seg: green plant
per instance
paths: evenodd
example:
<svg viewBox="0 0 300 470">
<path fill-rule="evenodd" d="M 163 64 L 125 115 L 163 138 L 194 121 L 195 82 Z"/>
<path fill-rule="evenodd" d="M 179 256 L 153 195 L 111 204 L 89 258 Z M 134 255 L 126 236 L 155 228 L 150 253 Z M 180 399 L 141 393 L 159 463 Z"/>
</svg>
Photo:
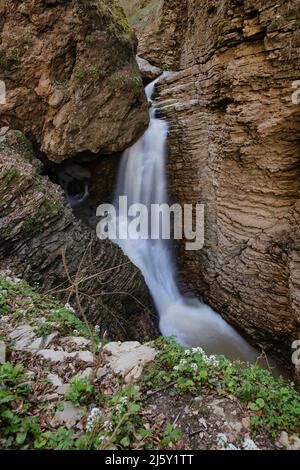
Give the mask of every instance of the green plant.
<svg viewBox="0 0 300 470">
<path fill-rule="evenodd" d="M 9 309 L 9 304 L 7 302 L 3 292 L 2 293 L 0 289 L 0 315 L 4 315 L 8 313 Z"/>
<path fill-rule="evenodd" d="M 161 444 L 162 448 L 165 448 L 175 443 L 180 440 L 182 436 L 181 431 L 179 428 L 174 428 L 174 427 L 171 423 L 167 422 L 166 424 L 164 436 L 162 440 L 161 439 Z"/>
<path fill-rule="evenodd" d="M 81 82 L 84 81 L 87 75 L 87 72 L 83 69 L 82 68 L 80 69 L 76 72 L 74 76 L 75 80 L 77 80 Z"/>
<path fill-rule="evenodd" d="M 14 180 L 16 178 L 21 176 L 21 175 L 20 171 L 16 168 L 14 167 L 12 167 L 8 169 L 5 174 L 5 178 L 6 178 L 10 181 Z"/>
<path fill-rule="evenodd" d="M 29 217 L 25 219 L 23 226 L 25 231 L 27 231 L 31 228 L 35 227 L 36 223 L 36 219 L 33 217 Z"/>
<path fill-rule="evenodd" d="M 17 446 L 24 446 L 27 439 L 34 439 L 39 434 L 40 430 L 37 420 L 34 416 L 27 416 L 29 405 L 23 402 L 28 398 L 32 388 L 32 384 L 28 379 L 24 373 L 22 365 L 13 365 L 10 363 L 6 363 L 0 366 L 0 427 L 2 430 L 4 438 L 4 448 L 11 448 Z"/>
<path fill-rule="evenodd" d="M 0 49 L 0 70 L 5 73 L 6 72 L 10 72 L 13 68 L 17 66 L 19 62 L 19 53 L 17 49 L 13 48 L 5 48 L 1 46 Z"/>
<path fill-rule="evenodd" d="M 53 87 L 57 89 L 64 89 L 68 88 L 69 84 L 69 81 L 67 80 L 63 80 L 65 81 L 56 81 L 53 83 Z"/>
<path fill-rule="evenodd" d="M 91 65 L 90 70 L 91 75 L 92 75 L 95 80 L 98 80 L 104 77 L 105 76 L 105 72 L 101 70 L 98 66 L 94 65 Z"/>
<path fill-rule="evenodd" d="M 90 403 L 94 393 L 94 386 L 90 379 L 86 378 L 75 378 L 71 381 L 69 390 L 65 393 L 65 398 L 70 401 L 77 405 L 87 405 Z"/>
<path fill-rule="evenodd" d="M 52 332 L 53 328 L 54 323 L 56 327 L 62 334 L 69 335 L 79 335 L 84 337 L 89 338 L 89 332 L 87 328 L 83 322 L 74 314 L 72 310 L 66 307 L 60 307 L 53 309 L 51 309 L 47 317 L 47 321 L 39 325 L 37 332 L 39 336 L 46 336 Z"/>
<path fill-rule="evenodd" d="M 48 431 L 41 433 L 35 440 L 34 444 L 34 448 L 38 450 L 46 449 L 55 450 L 69 450 L 76 447 L 76 440 L 74 436 L 75 434 L 73 430 L 70 430 L 63 427 L 59 427 L 55 432 Z"/>
<path fill-rule="evenodd" d="M 153 386 L 157 387 L 173 383 L 179 394 L 187 393 L 198 394 L 201 388 L 211 389 L 222 395 L 228 393 L 235 395 L 240 401 L 245 403 L 250 411 L 252 428 L 254 432 L 261 429 L 267 430 L 274 436 L 283 429 L 293 432 L 300 431 L 300 395 L 295 389 L 293 383 L 288 383 L 283 378 L 275 379 L 268 370 L 263 369 L 257 364 L 252 365 L 239 362 L 232 363 L 223 356 L 207 356 L 201 348 L 194 348 L 185 350 L 172 339 L 168 341 L 160 339 L 156 343 L 161 352 L 156 363 L 144 378 L 145 387 Z"/>
</svg>

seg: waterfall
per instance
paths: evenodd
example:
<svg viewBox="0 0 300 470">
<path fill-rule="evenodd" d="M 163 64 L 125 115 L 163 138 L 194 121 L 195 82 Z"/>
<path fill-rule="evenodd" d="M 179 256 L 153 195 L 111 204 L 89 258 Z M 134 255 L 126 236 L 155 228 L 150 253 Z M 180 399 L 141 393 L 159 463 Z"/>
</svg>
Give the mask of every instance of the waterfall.
<svg viewBox="0 0 300 470">
<path fill-rule="evenodd" d="M 161 239 L 132 239 L 128 236 L 126 240 L 120 239 L 115 240 L 129 258 L 142 272 L 160 316 L 160 330 L 164 336 L 175 336 L 181 344 L 187 347 L 201 346 L 208 354 L 223 354 L 232 359 L 255 360 L 258 354 L 240 335 L 215 312 L 208 306 L 195 299 L 187 299 L 182 296 L 178 287 L 177 280 L 176 266 L 174 262 L 171 241 Z M 157 118 L 153 97 L 155 84 L 166 75 L 164 74 L 148 85 L 145 90 L 149 101 L 150 111 L 150 125 L 138 142 L 124 152 L 120 166 L 115 197 L 115 207 L 118 207 L 119 196 L 128 196 L 128 206 L 134 204 L 143 204 L 150 209 L 151 204 L 160 204 L 168 202 L 166 175 L 166 168 L 168 125 L 166 121 Z M 120 212 L 118 223 L 129 222 L 120 220 Z"/>
</svg>

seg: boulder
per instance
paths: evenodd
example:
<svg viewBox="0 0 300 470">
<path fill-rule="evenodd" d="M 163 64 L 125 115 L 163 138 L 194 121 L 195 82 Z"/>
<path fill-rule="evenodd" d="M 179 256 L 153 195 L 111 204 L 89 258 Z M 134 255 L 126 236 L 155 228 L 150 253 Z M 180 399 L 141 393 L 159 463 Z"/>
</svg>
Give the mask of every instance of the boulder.
<svg viewBox="0 0 300 470">
<path fill-rule="evenodd" d="M 156 78 L 162 74 L 162 70 L 158 67 L 151 65 L 147 60 L 137 56 L 137 63 L 142 76 L 145 82 L 150 82 L 156 79 Z"/>
<path fill-rule="evenodd" d="M 27 0 L 20 2 L 4 2 L 0 23 L 0 78 L 6 85 L 6 104 L 0 104 L 1 125 L 17 128 L 33 139 L 52 161 L 59 162 L 78 154 L 86 152 L 108 154 L 123 150 L 132 144 L 145 131 L 149 120 L 147 103 L 140 74 L 135 59 L 136 38 L 119 6 L 111 0 L 80 0 L 47 2 L 43 0 Z"/>
<path fill-rule="evenodd" d="M 110 356 L 108 356 L 108 364 L 111 370 L 115 373 L 122 376 L 126 382 L 134 381 L 138 381 L 147 365 L 154 361 L 157 351 L 153 348 L 147 345 L 142 345 L 137 342 L 125 342 L 124 344 L 113 342 L 105 346 L 104 349 Z"/>
</svg>

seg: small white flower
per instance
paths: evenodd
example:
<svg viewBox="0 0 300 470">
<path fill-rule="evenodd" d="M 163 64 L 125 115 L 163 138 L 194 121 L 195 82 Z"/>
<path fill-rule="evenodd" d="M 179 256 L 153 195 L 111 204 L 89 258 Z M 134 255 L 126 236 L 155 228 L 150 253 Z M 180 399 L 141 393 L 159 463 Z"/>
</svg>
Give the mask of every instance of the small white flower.
<svg viewBox="0 0 300 470">
<path fill-rule="evenodd" d="M 196 347 L 198 348 L 192 348 L 192 351 L 194 354 L 197 353 L 204 355 L 205 355 L 205 354 L 204 350 L 200 347 Z"/>
<path fill-rule="evenodd" d="M 108 420 L 103 423 L 103 427 L 104 427 L 106 431 L 111 432 L 113 431 L 113 427 L 111 423 Z"/>
<path fill-rule="evenodd" d="M 218 446 L 224 448 L 227 443 L 228 443 L 228 439 L 226 435 L 222 433 L 219 433 L 217 436 L 217 442 Z"/>
<path fill-rule="evenodd" d="M 228 439 L 226 435 L 222 433 L 219 433 L 217 436 L 217 443 L 220 450 L 241 450 L 234 445 L 235 444 L 229 443 L 228 444 Z"/>
<path fill-rule="evenodd" d="M 187 360 L 183 359 L 180 360 L 180 365 L 186 365 L 187 364 Z"/>
<path fill-rule="evenodd" d="M 98 422 L 100 418 L 100 409 L 96 407 L 94 407 L 90 412 L 90 413 L 87 419 L 86 430 L 86 432 L 90 433 L 93 432 L 94 429 Z"/>
<path fill-rule="evenodd" d="M 243 445 L 243 449 L 246 450 L 259 450 L 259 449 L 253 440 L 249 438 L 246 438 L 244 441 Z"/>
<path fill-rule="evenodd" d="M 212 356 L 205 357 L 205 362 L 209 365 L 211 365 L 217 367 L 219 366 L 219 362 L 216 357 L 217 356 L 212 355 Z"/>
<path fill-rule="evenodd" d="M 224 448 L 224 450 L 228 450 L 232 451 L 232 450 L 236 451 L 241 450 L 234 445 L 230 443 L 231 444 L 226 445 L 228 446 Z"/>
<path fill-rule="evenodd" d="M 173 369 L 175 371 L 179 371 L 180 369 L 181 368 L 177 365 L 178 366 L 174 366 Z"/>
<path fill-rule="evenodd" d="M 191 351 L 192 350 L 188 349 L 184 351 L 184 353 L 186 356 L 190 356 L 191 355 Z"/>
<path fill-rule="evenodd" d="M 100 331 L 100 326 L 98 325 L 96 325 L 94 329 L 96 333 L 99 333 Z"/>
<path fill-rule="evenodd" d="M 197 372 L 198 370 L 198 365 L 196 363 L 192 363 L 194 364 L 191 364 L 191 367 L 194 372 Z"/>
<path fill-rule="evenodd" d="M 64 307 L 69 310 L 73 313 L 75 314 L 76 312 L 74 308 L 68 303 L 66 303 Z"/>
</svg>

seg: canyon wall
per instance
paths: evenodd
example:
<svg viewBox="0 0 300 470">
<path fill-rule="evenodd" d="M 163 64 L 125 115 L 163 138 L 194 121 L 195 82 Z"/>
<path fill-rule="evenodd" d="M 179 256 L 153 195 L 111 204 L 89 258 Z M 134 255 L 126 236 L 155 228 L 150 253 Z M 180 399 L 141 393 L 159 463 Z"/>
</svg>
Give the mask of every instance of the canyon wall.
<svg viewBox="0 0 300 470">
<path fill-rule="evenodd" d="M 140 13 L 133 16 L 128 9 L 128 0 L 122 2 L 140 39 L 139 54 L 159 66 L 173 70 L 173 75 L 158 85 L 159 112 L 170 122 L 169 151 L 169 181 L 172 198 L 181 203 L 205 203 L 205 248 L 197 252 L 181 252 L 179 258 L 182 273 L 188 284 L 227 319 L 263 346 L 285 350 L 290 358 L 291 341 L 299 337 L 300 323 L 300 205 L 299 201 L 300 125 L 299 105 L 292 103 L 293 82 L 300 79 L 300 5 L 298 1 L 252 0 L 207 1 L 201 0 L 156 2 L 157 13 L 151 16 L 145 33 L 141 25 L 147 21 L 147 9 L 153 2 L 140 2 Z"/>
</svg>

